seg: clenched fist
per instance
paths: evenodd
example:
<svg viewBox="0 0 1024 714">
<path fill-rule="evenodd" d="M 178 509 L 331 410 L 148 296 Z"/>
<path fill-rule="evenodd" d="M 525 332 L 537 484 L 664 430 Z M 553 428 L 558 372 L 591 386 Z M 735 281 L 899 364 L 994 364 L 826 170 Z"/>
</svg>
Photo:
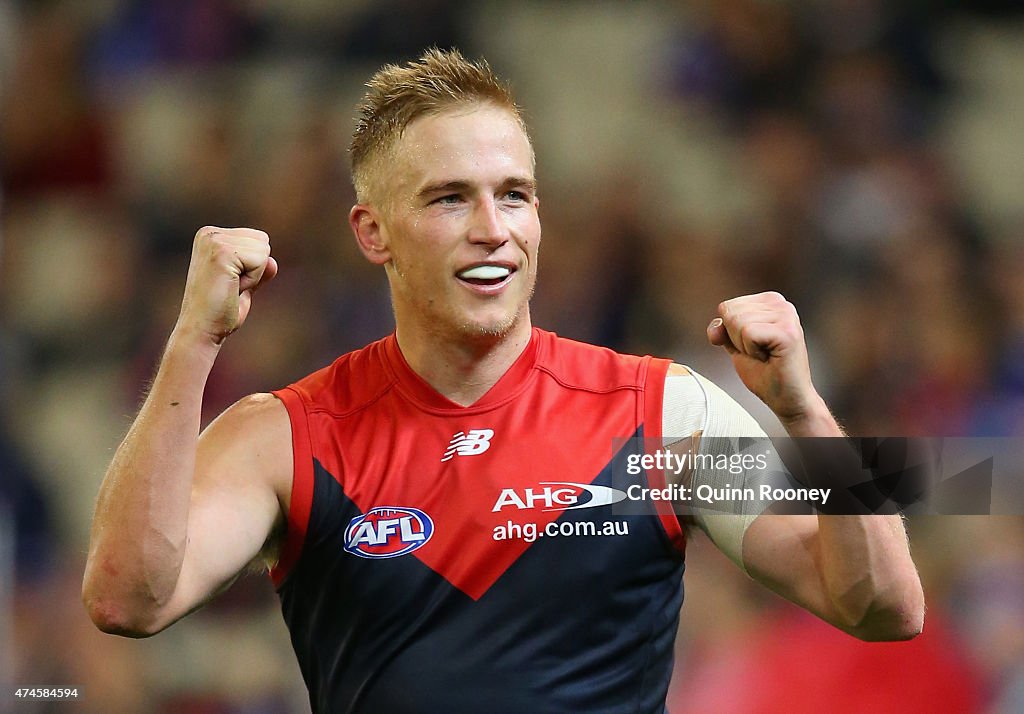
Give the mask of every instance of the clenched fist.
<svg viewBox="0 0 1024 714">
<path fill-rule="evenodd" d="M 216 345 L 242 325 L 250 309 L 254 290 L 272 279 L 278 272 L 277 262 L 270 254 L 269 237 L 265 232 L 246 228 L 221 228 L 207 226 L 199 230 L 195 237 L 182 305 L 176 329 L 189 330 L 208 338 Z"/>
<path fill-rule="evenodd" d="M 822 402 L 812 383 L 803 331 L 795 307 L 779 294 L 772 291 L 728 300 L 718 306 L 719 317 L 713 320 L 706 331 L 711 344 L 724 347 L 731 356 L 737 373 L 747 388 L 768 405 L 784 424 L 800 419 L 821 406 Z"/>
</svg>

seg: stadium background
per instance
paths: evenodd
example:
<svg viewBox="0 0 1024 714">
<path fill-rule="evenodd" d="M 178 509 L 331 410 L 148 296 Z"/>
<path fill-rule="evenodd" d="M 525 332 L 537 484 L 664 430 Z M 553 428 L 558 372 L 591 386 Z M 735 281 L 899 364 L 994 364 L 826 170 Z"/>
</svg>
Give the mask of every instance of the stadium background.
<svg viewBox="0 0 1024 714">
<path fill-rule="evenodd" d="M 206 223 L 268 230 L 283 272 L 259 297 L 249 323 L 228 342 L 209 384 L 208 418 L 245 393 L 278 387 L 391 329 L 386 280 L 357 254 L 344 217 L 352 201 L 344 154 L 361 82 L 382 62 L 412 58 L 431 43 L 485 56 L 514 83 L 537 145 L 545 238 L 533 318 L 541 327 L 628 351 L 673 356 L 741 394 L 726 357 L 704 344 L 704 327 L 720 299 L 770 288 L 786 293 L 803 315 L 819 387 L 843 423 L 855 434 L 1017 436 L 1024 433 L 1024 162 L 1024 23 L 1011 2 L 890 2 L 879 0 L 665 2 L 218 0 L 0 1 L 0 711 L 302 712 L 308 705 L 268 580 L 245 577 L 216 603 L 149 641 L 128 641 L 101 635 L 89 624 L 78 597 L 92 507 L 102 473 L 133 412 L 176 314 L 193 233 Z M 864 645 L 836 633 L 754 586 L 699 539 L 691 545 L 672 711 L 1024 711 L 1024 523 L 1011 517 L 929 517 L 911 522 L 912 545 L 925 582 L 929 611 L 926 633 L 910 644 Z M 77 704 L 14 704 L 14 685 L 79 685 L 85 697 Z"/>
</svg>

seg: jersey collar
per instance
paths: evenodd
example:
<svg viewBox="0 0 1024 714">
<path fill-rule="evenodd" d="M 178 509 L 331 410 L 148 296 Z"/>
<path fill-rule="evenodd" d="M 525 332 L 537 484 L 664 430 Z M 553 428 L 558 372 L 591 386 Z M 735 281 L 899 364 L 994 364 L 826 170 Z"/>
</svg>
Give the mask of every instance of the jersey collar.
<svg viewBox="0 0 1024 714">
<path fill-rule="evenodd" d="M 387 365 L 397 381 L 398 390 L 424 410 L 439 413 L 451 413 L 456 412 L 464 414 L 485 411 L 503 404 L 516 396 L 528 386 L 541 351 L 541 331 L 534 326 L 527 346 L 505 373 L 483 396 L 471 405 L 463 406 L 449 399 L 437 391 L 410 367 L 401 351 L 394 332 L 385 339 L 385 354 Z"/>
</svg>

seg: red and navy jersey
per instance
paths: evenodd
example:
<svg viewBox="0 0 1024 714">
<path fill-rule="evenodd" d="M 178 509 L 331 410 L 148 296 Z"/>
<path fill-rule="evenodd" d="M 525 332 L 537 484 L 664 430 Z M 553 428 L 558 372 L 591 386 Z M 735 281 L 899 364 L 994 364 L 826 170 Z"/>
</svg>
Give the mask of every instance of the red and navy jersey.
<svg viewBox="0 0 1024 714">
<path fill-rule="evenodd" d="M 663 712 L 682 597 L 683 534 L 672 512 L 619 513 L 624 483 L 612 481 L 634 437 L 659 438 L 667 361 L 622 355 L 534 329 L 530 343 L 506 374 L 477 402 L 465 408 L 441 396 L 407 365 L 393 335 L 346 356 L 278 393 L 291 418 L 295 464 L 287 537 L 273 577 L 314 712 Z M 659 486 L 656 474 L 632 476 L 640 486 Z"/>
</svg>

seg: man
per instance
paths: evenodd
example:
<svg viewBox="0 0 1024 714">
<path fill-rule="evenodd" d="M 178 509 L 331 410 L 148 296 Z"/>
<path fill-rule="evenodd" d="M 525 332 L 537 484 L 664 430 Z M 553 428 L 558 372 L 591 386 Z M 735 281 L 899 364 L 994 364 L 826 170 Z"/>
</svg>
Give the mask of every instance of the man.
<svg viewBox="0 0 1024 714">
<path fill-rule="evenodd" d="M 248 316 L 254 290 L 278 272 L 267 235 L 257 230 L 204 228 L 196 236 L 182 308 L 148 398 L 111 464 L 100 493 L 83 593 L 91 617 L 104 632 L 149 637 L 208 601 L 258 556 L 270 563 L 314 711 L 660 711 L 664 706 L 681 593 L 683 532 L 679 519 L 659 508 L 615 518 L 614 439 L 692 434 L 740 436 L 762 433 L 745 413 L 706 380 L 664 360 L 631 357 L 555 337 L 532 326 L 529 311 L 541 236 L 532 146 L 512 97 L 484 63 L 467 63 L 458 53 L 428 52 L 417 64 L 384 67 L 369 83 L 351 150 L 357 200 L 349 219 L 362 254 L 387 271 L 396 321 L 395 333 L 280 391 L 245 398 L 222 414 L 197 440 L 204 384 L 222 343 Z M 716 517 L 701 519 L 713 540 L 749 574 L 824 619 L 864 639 L 909 638 L 922 627 L 923 598 L 899 517 Z M 744 383 L 770 406 L 793 436 L 840 436 L 840 431 L 811 383 L 802 333 L 793 307 L 773 293 L 728 300 L 708 329 L 709 341 L 728 350 Z M 659 485 L 663 476 L 647 472 L 636 483 Z"/>
</svg>

